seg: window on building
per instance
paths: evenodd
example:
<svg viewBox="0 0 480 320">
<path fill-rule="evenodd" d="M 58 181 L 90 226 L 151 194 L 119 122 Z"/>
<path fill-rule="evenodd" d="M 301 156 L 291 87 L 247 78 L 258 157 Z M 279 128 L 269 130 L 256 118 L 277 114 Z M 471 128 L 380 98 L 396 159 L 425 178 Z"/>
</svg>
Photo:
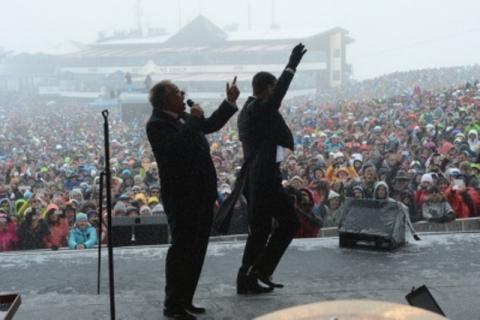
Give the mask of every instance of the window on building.
<svg viewBox="0 0 480 320">
<path fill-rule="evenodd" d="M 339 48 L 335 48 L 337 49 L 334 49 L 333 56 L 335 58 L 340 58 L 341 56 L 341 50 Z"/>
<path fill-rule="evenodd" d="M 341 79 L 341 72 L 337 70 L 335 71 L 333 71 L 332 78 L 333 81 L 340 81 Z"/>
</svg>

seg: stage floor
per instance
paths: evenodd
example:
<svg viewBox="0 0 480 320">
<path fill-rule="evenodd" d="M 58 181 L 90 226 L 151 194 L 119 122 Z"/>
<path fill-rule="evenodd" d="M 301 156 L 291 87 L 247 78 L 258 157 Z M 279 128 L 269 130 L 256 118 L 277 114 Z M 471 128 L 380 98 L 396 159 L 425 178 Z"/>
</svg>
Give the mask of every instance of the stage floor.
<svg viewBox="0 0 480 320">
<path fill-rule="evenodd" d="M 480 260 L 478 252 L 480 245 L 480 233 L 422 235 L 422 241 L 412 243 L 394 252 L 380 252 L 376 251 L 338 248 L 338 238 L 299 239 L 294 241 L 278 268 L 274 279 L 285 284 L 285 288 L 260 296 L 237 296 L 235 290 L 235 279 L 245 242 L 211 242 L 196 297 L 195 303 L 208 308 L 208 313 L 198 319 L 250 319 L 276 310 L 307 303 L 339 299 L 371 299 L 402 303 L 406 303 L 404 297 L 412 287 L 426 284 L 450 319 L 463 320 L 480 319 Z M 82 251 L 35 251 L 0 254 L 0 292 L 19 292 L 22 296 L 22 304 L 14 320 L 47 319 L 109 319 L 109 308 L 106 249 L 103 251 L 101 296 L 96 296 L 97 262 L 97 250 Z M 162 310 L 166 246 L 114 249 L 115 259 L 116 297 L 117 319 L 163 319 Z"/>
</svg>

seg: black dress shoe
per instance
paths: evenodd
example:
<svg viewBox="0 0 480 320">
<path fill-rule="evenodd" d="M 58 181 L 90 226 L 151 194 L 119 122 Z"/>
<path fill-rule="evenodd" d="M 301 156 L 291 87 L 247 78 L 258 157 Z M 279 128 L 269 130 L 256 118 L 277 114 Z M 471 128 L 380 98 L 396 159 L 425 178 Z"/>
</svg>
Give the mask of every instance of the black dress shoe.
<svg viewBox="0 0 480 320">
<path fill-rule="evenodd" d="M 260 282 L 270 287 L 275 288 L 284 288 L 284 285 L 280 283 L 278 283 L 272 282 L 272 281 L 271 277 L 267 277 L 259 276 L 258 279 Z"/>
<path fill-rule="evenodd" d="M 179 309 L 175 308 L 175 309 L 168 308 L 164 308 L 163 312 L 164 316 L 170 318 L 170 319 L 181 320 L 196 320 L 196 317 L 187 312 L 185 309 Z"/>
<path fill-rule="evenodd" d="M 238 277 L 237 278 L 237 294 L 256 294 L 267 293 L 271 292 L 274 288 L 275 287 L 265 287 L 259 284 L 258 281 L 257 274 L 253 273 L 249 275 L 239 273 Z"/>
<path fill-rule="evenodd" d="M 202 314 L 206 313 L 206 308 L 196 306 L 192 304 L 185 306 L 185 310 L 191 313 L 198 314 Z"/>
</svg>

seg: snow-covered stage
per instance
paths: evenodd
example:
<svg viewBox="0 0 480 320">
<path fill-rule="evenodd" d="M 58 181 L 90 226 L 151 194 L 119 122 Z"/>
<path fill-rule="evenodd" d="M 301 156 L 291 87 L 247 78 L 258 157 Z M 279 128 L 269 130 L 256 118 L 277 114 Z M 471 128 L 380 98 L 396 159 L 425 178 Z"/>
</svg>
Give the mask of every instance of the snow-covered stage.
<svg viewBox="0 0 480 320">
<path fill-rule="evenodd" d="M 373 299 L 406 304 L 404 297 L 414 286 L 426 284 L 450 319 L 479 319 L 480 309 L 478 302 L 480 294 L 480 260 L 478 252 L 480 245 L 480 233 L 452 233 L 448 234 L 421 235 L 422 241 L 411 243 L 394 252 L 338 248 L 338 237 L 294 240 L 283 259 L 273 279 L 283 283 L 287 287 L 259 296 L 237 296 L 235 289 L 235 277 L 239 266 L 244 245 L 244 241 L 220 242 L 211 242 L 197 292 L 195 303 L 208 308 L 208 313 L 198 319 L 250 319 L 276 310 L 307 303 L 339 299 Z M 22 296 L 22 304 L 15 317 L 16 320 L 45 319 L 109 319 L 108 283 L 106 250 L 103 250 L 101 296 L 96 295 L 97 267 L 97 250 L 81 251 L 65 251 L 33 251 L 0 254 L 0 292 L 19 292 Z M 114 248 L 117 319 L 162 319 L 162 309 L 164 281 L 164 265 L 167 246 Z"/>
</svg>

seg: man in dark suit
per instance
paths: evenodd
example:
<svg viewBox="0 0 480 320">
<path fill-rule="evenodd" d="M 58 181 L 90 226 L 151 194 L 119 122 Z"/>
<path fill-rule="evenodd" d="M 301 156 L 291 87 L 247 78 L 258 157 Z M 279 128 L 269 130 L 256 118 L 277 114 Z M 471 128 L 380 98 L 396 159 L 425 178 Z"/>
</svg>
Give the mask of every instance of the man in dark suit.
<svg viewBox="0 0 480 320">
<path fill-rule="evenodd" d="M 193 306 L 192 302 L 206 253 L 212 220 L 214 204 L 217 193 L 217 179 L 215 169 L 210 154 L 210 148 L 205 135 L 219 130 L 238 109 L 236 103 L 239 93 L 234 80 L 232 85 L 227 84 L 226 93 L 227 97 L 209 118 L 205 118 L 202 110 L 196 103 L 191 109 L 190 114 L 185 113 L 184 93 L 171 81 L 163 81 L 157 84 L 151 89 L 149 98 L 153 108 L 153 113 L 146 126 L 147 135 L 158 165 L 161 187 L 161 196 L 171 232 L 172 241 L 166 257 L 166 285 L 165 290 L 164 315 L 176 319 L 196 319 L 191 313 L 204 313 L 206 309 Z"/>
<path fill-rule="evenodd" d="M 299 225 L 292 201 L 281 185 L 281 174 L 278 166 L 283 159 L 284 147 L 293 150 L 294 144 L 292 134 L 279 111 L 283 99 L 298 66 L 306 50 L 303 44 L 298 44 L 292 51 L 289 62 L 278 80 L 269 72 L 259 72 L 252 79 L 253 95 L 246 102 L 238 118 L 239 137 L 243 147 L 245 164 L 242 169 L 244 184 L 244 193 L 248 202 L 248 212 L 249 232 L 240 269 L 237 278 L 237 293 L 242 294 L 270 292 L 273 288 L 284 286 L 272 282 L 271 277 L 282 256 L 290 243 Z M 272 219 L 276 220 L 278 226 L 272 229 Z"/>
</svg>

